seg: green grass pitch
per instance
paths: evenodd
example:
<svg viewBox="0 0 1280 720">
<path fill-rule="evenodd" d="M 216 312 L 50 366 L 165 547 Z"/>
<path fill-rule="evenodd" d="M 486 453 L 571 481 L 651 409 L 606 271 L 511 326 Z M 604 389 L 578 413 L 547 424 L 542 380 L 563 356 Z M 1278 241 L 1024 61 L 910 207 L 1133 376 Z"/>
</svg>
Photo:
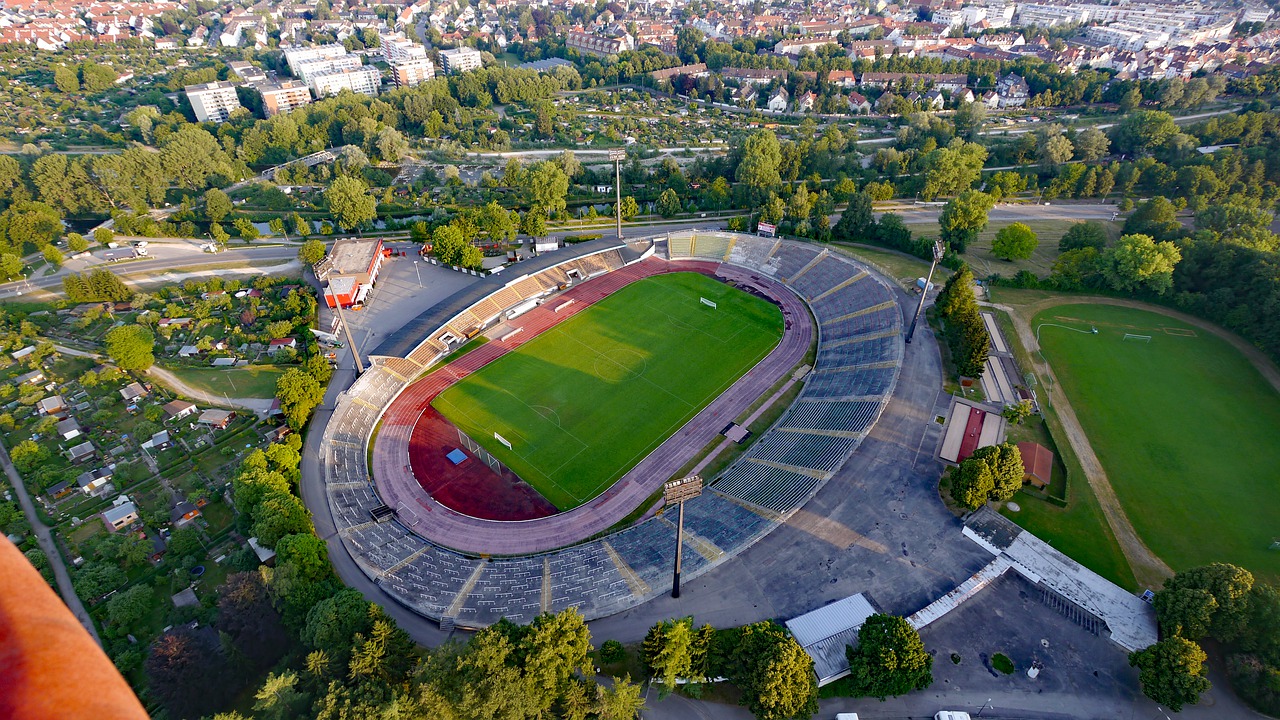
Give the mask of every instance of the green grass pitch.
<svg viewBox="0 0 1280 720">
<path fill-rule="evenodd" d="M 1275 478 L 1280 459 L 1280 397 L 1240 352 L 1215 335 L 1160 314 L 1115 306 L 1061 305 L 1041 312 L 1032 324 L 1055 323 L 1085 329 L 1096 325 L 1098 336 L 1051 327 L 1041 327 L 1041 345 L 1105 469 L 1130 520 L 1149 547 L 1176 571 L 1216 561 L 1235 563 L 1273 581 L 1280 577 L 1280 551 L 1268 549 L 1273 539 L 1280 537 L 1280 485 Z M 1126 333 L 1152 336 L 1149 343 L 1123 340 Z"/>
<path fill-rule="evenodd" d="M 563 511 L 596 497 L 776 347 L 784 331 L 781 311 L 773 304 L 697 273 L 674 273 L 641 280 L 622 289 L 449 388 L 433 402 L 435 408 L 523 478 Z M 495 431 L 512 443 L 510 450 L 494 438 Z M 714 309 L 699 300 L 704 297 L 718 304 Z"/>
</svg>

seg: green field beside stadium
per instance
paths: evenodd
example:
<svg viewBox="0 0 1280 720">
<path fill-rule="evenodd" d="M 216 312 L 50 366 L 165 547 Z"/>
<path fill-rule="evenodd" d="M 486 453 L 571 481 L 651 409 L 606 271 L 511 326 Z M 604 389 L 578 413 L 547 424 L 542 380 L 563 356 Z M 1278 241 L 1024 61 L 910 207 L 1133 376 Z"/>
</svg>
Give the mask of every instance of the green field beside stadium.
<svg viewBox="0 0 1280 720">
<path fill-rule="evenodd" d="M 449 388 L 432 402 L 435 408 L 523 478 L 561 510 L 572 509 L 601 493 L 777 346 L 783 332 L 782 312 L 771 303 L 697 273 L 675 273 L 644 279 L 629 285 Z M 512 444 L 510 450 L 494 437 L 495 431 Z M 703 297 L 719 305 L 715 309 L 701 302 Z"/>
<path fill-rule="evenodd" d="M 1161 314 L 1116 306 L 1069 304 L 1046 309 L 1034 317 L 1033 328 L 1040 328 L 1041 345 L 1134 527 L 1147 545 L 1176 571 L 1216 561 L 1235 563 L 1272 580 L 1280 578 L 1280 551 L 1268 548 L 1280 534 L 1280 484 L 1275 481 L 1280 461 L 1280 396 L 1240 352 L 1216 335 Z M 1099 331 L 1097 335 L 1074 332 L 1045 323 Z M 1151 336 L 1150 341 L 1125 339 L 1126 334 Z"/>
</svg>

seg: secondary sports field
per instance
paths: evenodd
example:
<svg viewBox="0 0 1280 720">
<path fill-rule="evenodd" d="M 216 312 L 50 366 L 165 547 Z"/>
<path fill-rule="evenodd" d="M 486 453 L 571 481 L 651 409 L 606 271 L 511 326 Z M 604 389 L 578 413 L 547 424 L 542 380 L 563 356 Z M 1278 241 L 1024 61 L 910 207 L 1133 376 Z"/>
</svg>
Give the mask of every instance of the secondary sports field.
<svg viewBox="0 0 1280 720">
<path fill-rule="evenodd" d="M 432 406 L 511 468 L 561 510 L 571 509 L 597 496 L 777 346 L 783 331 L 782 313 L 774 304 L 696 273 L 674 273 L 641 280 L 622 289 L 446 390 Z M 495 431 L 512 444 L 510 450 L 495 438 Z M 703 297 L 717 304 L 715 309 L 701 302 Z"/>
<path fill-rule="evenodd" d="M 1129 518 L 1147 545 L 1176 571 L 1219 560 L 1234 563 L 1273 580 L 1280 577 L 1280 550 L 1267 549 L 1280 534 L 1280 484 L 1275 481 L 1280 461 L 1280 396 L 1238 351 L 1219 337 L 1161 314 L 1107 305 L 1062 305 L 1042 311 L 1034 319 L 1033 328 L 1050 323 L 1086 330 L 1097 327 L 1097 336 L 1050 326 L 1040 327 L 1041 345 L 1105 469 Z M 1152 336 L 1149 342 L 1124 340 L 1125 333 Z"/>
</svg>

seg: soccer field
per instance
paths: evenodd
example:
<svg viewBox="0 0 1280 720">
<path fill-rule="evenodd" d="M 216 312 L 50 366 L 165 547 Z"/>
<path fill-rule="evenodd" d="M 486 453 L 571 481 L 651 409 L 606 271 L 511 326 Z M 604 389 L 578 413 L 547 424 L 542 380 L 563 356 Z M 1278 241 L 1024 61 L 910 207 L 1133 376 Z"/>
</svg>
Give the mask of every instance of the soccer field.
<svg viewBox="0 0 1280 720">
<path fill-rule="evenodd" d="M 1097 336 L 1050 326 L 1040 327 L 1042 351 L 1057 375 L 1132 524 L 1149 547 L 1176 571 L 1215 561 L 1233 562 L 1273 581 L 1280 577 L 1280 551 L 1268 549 L 1274 538 L 1280 538 L 1280 484 L 1275 481 L 1280 461 L 1280 397 L 1243 355 L 1217 336 L 1157 313 L 1104 305 L 1060 305 L 1037 314 L 1032 327 L 1051 322 L 1085 330 L 1097 326 Z M 1152 336 L 1149 342 L 1124 340 L 1125 333 Z"/>
<path fill-rule="evenodd" d="M 696 273 L 675 273 L 644 279 L 629 285 L 449 388 L 432 403 L 437 410 L 517 473 L 561 510 L 572 509 L 601 493 L 771 351 L 783 335 L 782 313 L 774 304 Z M 510 450 L 494 438 L 495 431 L 512 444 Z M 717 309 L 702 303 L 700 297 L 716 302 Z"/>
</svg>

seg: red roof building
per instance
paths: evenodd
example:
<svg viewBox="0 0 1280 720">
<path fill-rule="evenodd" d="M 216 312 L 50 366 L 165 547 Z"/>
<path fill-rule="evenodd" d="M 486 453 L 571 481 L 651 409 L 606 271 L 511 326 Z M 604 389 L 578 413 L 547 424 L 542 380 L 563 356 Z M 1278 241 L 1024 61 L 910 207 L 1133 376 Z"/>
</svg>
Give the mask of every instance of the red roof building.
<svg viewBox="0 0 1280 720">
<path fill-rule="evenodd" d="M 1044 488 L 1050 484 L 1054 456 L 1052 452 L 1040 444 L 1032 442 L 1021 442 L 1017 444 L 1023 462 L 1025 479 L 1037 488 Z"/>
</svg>

